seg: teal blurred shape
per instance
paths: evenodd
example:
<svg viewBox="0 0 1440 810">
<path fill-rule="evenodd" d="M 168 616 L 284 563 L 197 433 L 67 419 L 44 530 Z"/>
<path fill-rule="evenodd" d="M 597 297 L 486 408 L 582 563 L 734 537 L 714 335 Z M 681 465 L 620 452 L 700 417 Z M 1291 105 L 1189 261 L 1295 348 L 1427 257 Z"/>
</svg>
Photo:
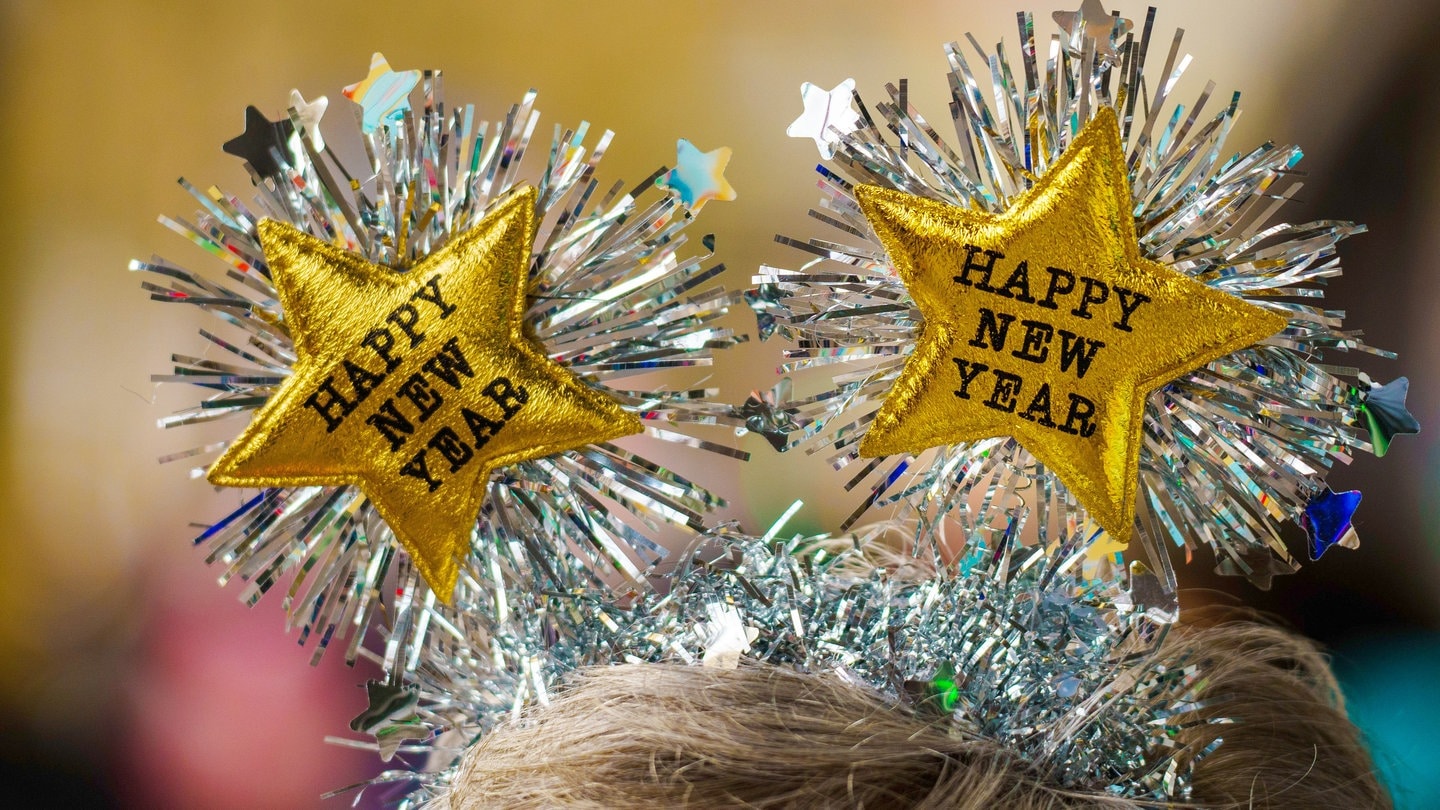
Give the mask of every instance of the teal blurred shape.
<svg viewBox="0 0 1440 810">
<path fill-rule="evenodd" d="M 1440 726 L 1440 633 L 1398 633 L 1353 640 L 1335 647 L 1334 670 L 1344 690 L 1350 717 L 1364 732 L 1382 779 L 1389 788 L 1397 810 L 1430 810 L 1440 807 L 1440 748 L 1434 744 Z"/>
</svg>

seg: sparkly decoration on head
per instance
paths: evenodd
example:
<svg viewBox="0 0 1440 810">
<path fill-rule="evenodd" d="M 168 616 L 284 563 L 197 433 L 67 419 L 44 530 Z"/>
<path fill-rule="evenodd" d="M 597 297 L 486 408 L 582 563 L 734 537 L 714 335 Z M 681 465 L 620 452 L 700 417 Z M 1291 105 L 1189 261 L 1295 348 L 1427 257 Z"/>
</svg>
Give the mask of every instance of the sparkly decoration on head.
<svg viewBox="0 0 1440 810">
<path fill-rule="evenodd" d="M 701 152 L 687 140 L 679 139 L 677 146 L 676 166 L 657 180 L 657 186 L 670 190 L 693 212 L 698 212 L 708 200 L 730 201 L 736 199 L 736 192 L 723 175 L 731 156 L 731 148 L 721 147 L 708 152 Z"/>
<path fill-rule="evenodd" d="M 1345 380 L 1357 369 L 1321 363 L 1344 351 L 1375 351 L 1342 328 L 1337 312 L 1316 305 L 1317 284 L 1340 273 L 1336 243 L 1364 229 L 1345 222 L 1275 223 L 1271 218 L 1293 192 L 1298 148 L 1269 145 L 1228 158 L 1222 149 L 1239 107 L 1234 99 L 1207 116 L 1213 87 L 1183 114 L 1170 95 L 1190 59 L 1181 53 L 1179 32 L 1166 49 L 1154 48 L 1154 9 L 1139 32 L 1092 0 L 1055 17 L 1063 33 L 1039 36 L 1031 13 L 1018 14 L 1019 48 L 947 45 L 955 140 L 947 141 L 912 105 L 907 81 L 887 86 L 890 98 L 870 109 L 856 96 L 862 124 L 839 139 L 832 161 L 819 167 L 823 199 L 812 215 L 834 231 L 811 239 L 776 238 L 810 256 L 801 268 L 763 267 L 748 298 L 766 329 L 795 342 L 781 373 L 818 369 L 834 387 L 782 405 L 795 425 L 783 446 L 827 455 L 833 465 L 858 469 L 847 487 L 869 492 L 844 525 L 878 505 L 902 505 L 918 516 L 919 536 L 946 524 L 969 540 L 986 527 L 1010 526 L 1043 542 L 1109 542 L 1130 535 L 1167 592 L 1175 587 L 1167 546 L 1212 546 L 1219 570 L 1262 583 L 1297 566 L 1282 537 L 1281 521 L 1299 521 L 1334 462 L 1383 445 L 1362 427 L 1365 393 Z M 1093 401 L 1096 420 L 1116 417 L 1117 439 L 1105 460 L 1065 451 L 1079 441 L 1059 428 L 1107 430 L 1099 421 L 1083 422 Z M 1160 316 L 1143 277 L 1183 293 L 1181 308 Z M 1005 223 L 1014 211 L 1034 212 L 1034 228 L 1010 238 L 984 222 Z M 1083 183 L 1101 194 L 1084 199 L 1091 222 L 1055 202 Z M 1103 366 L 1112 363 L 1101 392 L 1073 390 Z M 1077 154 L 1102 142 L 1109 157 L 1096 161 Z M 1098 266 L 1153 268 L 1105 277 Z M 1117 235 L 1082 249 L 1086 232 Z M 975 418 L 988 407 L 995 418 L 981 430 Z M 1096 353 L 1083 381 L 1078 373 L 1092 346 Z"/>
<path fill-rule="evenodd" d="M 427 723 L 433 731 L 425 743 L 400 748 L 423 764 L 420 770 L 385 773 L 370 783 L 419 782 L 403 807 L 416 808 L 446 791 L 466 746 L 498 724 L 546 703 L 576 668 L 639 661 L 729 667 L 740 657 L 810 673 L 827 673 L 950 725 L 956 735 L 985 739 L 1029 764 L 1040 779 L 1076 791 L 1104 792 L 1145 803 L 1185 798 L 1192 763 L 1207 752 L 1180 746 L 1174 736 L 1196 720 L 1192 711 L 1200 685 L 1195 668 L 1161 663 L 1153 655 L 1167 634 L 1166 605 L 1152 574 L 1119 575 L 1112 558 L 1092 561 L 1080 545 L 1027 546 L 1008 531 L 990 532 L 951 567 L 935 553 L 894 550 L 866 558 L 910 530 L 876 525 L 852 537 L 777 538 L 779 525 L 760 538 L 719 533 L 665 578 L 665 593 L 646 591 L 624 608 L 602 594 L 540 592 L 510 568 L 499 546 L 481 551 L 491 563 L 476 569 L 492 598 L 477 602 L 447 656 L 413 673 L 420 697 L 411 715 L 388 720 Z M 898 570 L 875 564 L 890 555 Z"/>
<path fill-rule="evenodd" d="M 683 201 L 653 190 L 657 171 L 632 189 L 596 177 L 613 133 L 587 144 L 590 127 L 556 128 L 538 166 L 527 168 L 540 121 L 533 92 L 490 124 L 469 105 L 446 105 L 439 72 L 425 72 L 413 106 L 401 90 L 409 84 L 377 59 L 374 80 L 357 95 L 375 122 L 399 110 L 406 125 L 326 132 L 325 142 L 355 139 L 368 162 L 357 165 L 311 139 L 349 118 L 309 118 L 316 102 L 291 114 L 307 137 L 269 140 L 274 161 L 249 200 L 180 182 L 204 209 L 193 222 L 162 217 L 161 222 L 219 259 L 218 267 L 190 269 L 159 258 L 130 265 L 157 280 L 143 284 L 156 300 L 198 307 L 214 318 L 200 333 L 208 349 L 174 354 L 175 370 L 155 380 L 193 385 L 205 398 L 159 423 L 167 428 L 229 419 L 240 437 L 170 454 L 203 475 L 215 457 L 214 480 L 260 488 L 196 539 L 226 581 L 242 580 L 247 603 L 280 584 L 291 627 L 320 654 L 336 644 L 351 663 L 363 655 L 377 659 L 391 685 L 443 653 L 488 591 L 479 588 L 482 549 L 497 547 L 532 588 L 629 592 L 651 565 L 691 542 L 721 498 L 645 454 L 661 442 L 732 459 L 746 457 L 725 444 L 747 419 L 683 377 L 667 387 L 633 377 L 711 365 L 713 351 L 745 340 L 718 323 L 743 298 L 716 285 L 723 266 L 685 255 L 692 216 Z M 610 439 L 643 429 L 647 437 L 619 446 Z"/>
<path fill-rule="evenodd" d="M 611 399 L 579 381 L 524 334 L 526 272 L 531 251 L 535 190 L 525 187 L 497 206 L 480 222 L 400 274 L 270 219 L 258 223 L 259 238 L 295 343 L 297 358 L 290 376 L 208 473 L 213 484 L 258 487 L 354 484 L 364 492 L 441 600 L 448 603 L 493 469 L 642 431 L 640 420 Z"/>
<path fill-rule="evenodd" d="M 1139 256 L 1129 211 L 1129 191 L 1115 116 L 1105 108 L 1085 127 L 1055 165 L 1001 214 L 975 212 L 875 186 L 857 186 L 856 199 L 927 324 L 858 449 L 862 457 L 918 453 L 933 447 L 1011 435 L 1063 482 L 1096 521 L 1123 543 L 1132 528 L 1144 405 L 1152 390 L 1184 372 L 1270 336 L 1284 327 L 1286 319 Z"/>
</svg>

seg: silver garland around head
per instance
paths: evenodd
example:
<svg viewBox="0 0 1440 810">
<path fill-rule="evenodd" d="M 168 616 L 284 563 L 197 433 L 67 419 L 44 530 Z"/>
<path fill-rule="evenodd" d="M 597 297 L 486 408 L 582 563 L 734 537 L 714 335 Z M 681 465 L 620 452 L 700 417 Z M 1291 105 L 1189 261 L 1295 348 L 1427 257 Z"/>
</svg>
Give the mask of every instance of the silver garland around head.
<svg viewBox="0 0 1440 810">
<path fill-rule="evenodd" d="M 226 144 L 226 150 L 245 158 L 257 188 L 252 202 L 180 182 L 203 206 L 194 222 L 161 216 L 162 223 L 220 260 L 201 270 L 157 256 L 130 266 L 161 280 L 143 285 L 159 301 L 197 307 L 216 320 L 200 330 L 206 347 L 196 354 L 174 354 L 174 373 L 155 376 L 156 382 L 193 384 L 206 393 L 200 402 L 158 422 L 165 428 L 249 418 L 288 377 L 297 357 L 255 230 L 266 217 L 345 246 L 372 262 L 406 267 L 477 223 L 524 178 L 536 186 L 538 233 L 532 249 L 526 323 L 550 357 L 642 418 L 648 436 L 738 459 L 745 454 L 703 438 L 705 426 L 741 424 L 726 406 L 710 403 L 714 390 L 626 390 L 626 378 L 660 369 L 710 365 L 713 351 L 745 340 L 718 322 L 740 298 L 715 284 L 723 265 L 706 266 L 710 255 L 682 257 L 697 201 L 653 190 L 664 168 L 638 186 L 600 185 L 595 173 L 613 133 L 587 146 L 588 125 L 554 131 L 539 175 L 521 169 L 540 123 L 533 91 L 493 124 L 478 119 L 474 106 L 446 107 L 439 72 L 391 71 L 378 54 L 370 78 L 354 87 L 356 121 L 325 119 L 328 142 L 319 133 L 325 98 L 309 102 L 294 92 L 288 117 L 273 123 L 250 107 L 245 134 Z M 316 645 L 315 660 L 334 642 L 346 642 L 346 661 L 360 657 L 371 624 L 386 625 L 383 665 L 392 682 L 427 659 L 427 649 L 463 641 L 466 611 L 488 597 L 482 550 L 498 544 L 524 558 L 534 588 L 560 591 L 634 579 L 686 535 L 703 530 L 702 516 L 721 499 L 662 465 L 610 442 L 503 467 L 494 475 L 450 606 L 437 600 L 373 506 L 356 487 L 289 487 L 261 490 L 197 538 L 209 561 L 225 567 L 220 581 L 241 580 L 251 603 L 289 575 L 285 603 L 291 627 Z M 227 445 L 223 441 L 167 456 L 162 461 L 210 459 Z M 424 98 L 422 108 L 411 109 L 411 91 Z"/>
<path fill-rule="evenodd" d="M 1054 14 L 1060 32 L 1037 38 L 1032 14 L 1020 13 L 1018 51 L 1000 43 L 988 54 L 973 37 L 946 46 L 955 138 L 949 142 L 911 105 L 906 82 L 886 86 L 888 99 L 869 108 L 847 81 L 828 93 L 807 83 L 802 89 L 807 109 L 790 134 L 814 137 L 822 153 L 820 209 L 811 211 L 835 236 L 776 239 L 811 256 L 799 269 L 764 266 L 750 295 L 764 337 L 774 332 L 799 343 L 788 354 L 781 373 L 818 369 L 835 376 L 828 391 L 782 403 L 751 401 L 751 423 L 780 448 L 827 454 L 833 466 L 859 468 L 849 485 L 869 492 L 846 526 L 879 503 L 909 503 L 927 524 L 954 520 L 969 534 L 990 520 L 996 487 L 1015 477 L 1036 485 L 1026 498 L 1042 540 L 1069 539 L 1094 527 L 1063 483 L 1012 440 L 998 439 L 938 448 L 919 457 L 859 458 L 857 443 L 910 355 L 923 324 L 919 312 L 858 205 L 852 188 L 863 182 L 966 208 L 998 213 L 1048 169 L 1102 105 L 1116 109 L 1128 163 L 1141 254 L 1213 287 L 1287 316 L 1289 325 L 1280 335 L 1174 379 L 1151 394 L 1145 410 L 1136 534 L 1154 564 L 1171 580 L 1164 545 L 1211 545 L 1222 573 L 1247 576 L 1259 586 L 1298 567 L 1281 538 L 1280 523 L 1294 519 L 1310 531 L 1312 557 L 1334 544 L 1355 544 L 1348 517 L 1359 497 L 1339 500 L 1323 484 L 1328 467 L 1358 450 L 1383 452 L 1393 434 L 1419 429 L 1403 406 L 1405 379 L 1379 387 L 1352 368 L 1321 363 L 1335 352 L 1361 350 L 1384 356 L 1341 328 L 1340 313 L 1316 305 L 1324 281 L 1341 273 L 1335 245 L 1364 228 L 1346 222 L 1277 223 L 1272 218 L 1300 186 L 1291 173 L 1301 150 L 1269 144 L 1226 159 L 1223 145 L 1238 113 L 1238 94 L 1211 114 L 1213 82 L 1189 110 L 1171 103 L 1172 90 L 1191 59 L 1180 52 L 1181 32 L 1164 49 L 1152 42 L 1154 8 L 1137 34 L 1128 22 L 1087 1 L 1079 12 Z"/>
<path fill-rule="evenodd" d="M 686 564 L 665 574 L 666 588 L 641 592 L 627 608 L 596 591 L 537 591 L 505 546 L 486 546 L 481 587 L 488 597 L 473 604 L 447 657 L 433 657 L 393 692 L 392 708 L 370 730 L 376 741 L 331 740 L 396 754 L 415 769 L 396 769 L 348 790 L 402 784 L 409 791 L 401 807 L 416 807 L 448 790 L 467 746 L 497 725 L 549 702 L 569 673 L 586 666 L 663 661 L 730 668 L 743 659 L 839 677 L 946 725 L 953 733 L 989 739 L 1022 757 L 1050 782 L 1079 791 L 1103 792 L 1142 800 L 1175 800 L 1187 796 L 1191 764 L 1206 752 L 1177 745 L 1174 734 L 1193 719 L 1198 684 L 1193 666 L 1160 665 L 1154 655 L 1177 611 L 1154 574 L 1136 564 L 1126 576 L 1116 576 L 1114 556 L 1096 556 L 1082 544 L 1026 545 L 1010 525 L 979 536 L 960 560 L 944 563 L 930 550 L 898 551 L 882 562 L 872 552 L 912 530 L 879 525 L 854 536 L 777 539 L 715 533 Z"/>
</svg>

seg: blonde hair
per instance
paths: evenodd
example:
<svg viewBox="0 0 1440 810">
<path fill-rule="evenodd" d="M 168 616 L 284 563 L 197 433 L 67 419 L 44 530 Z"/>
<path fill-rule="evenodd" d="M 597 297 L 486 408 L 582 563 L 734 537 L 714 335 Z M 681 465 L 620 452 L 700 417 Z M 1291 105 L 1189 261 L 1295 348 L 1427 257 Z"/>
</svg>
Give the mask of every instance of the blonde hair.
<svg viewBox="0 0 1440 810">
<path fill-rule="evenodd" d="M 994 742 L 960 736 L 836 677 L 753 663 L 732 670 L 665 664 L 633 664 L 583 670 L 553 703 L 488 734 L 469 751 L 448 798 L 450 810 L 489 808 L 835 807 L 1053 810 L 1087 807 L 1130 808 L 1144 806 L 1109 794 L 1048 784 L 1040 773 Z M 1354 728 L 1344 714 L 1338 688 L 1323 657 L 1309 641 L 1267 625 L 1227 619 L 1211 626 L 1184 626 L 1171 634 L 1159 656 L 1200 665 L 1205 679 L 1198 716 L 1234 720 L 1233 724 L 1196 725 L 1180 743 L 1198 750 L 1220 735 L 1224 744 L 1195 763 L 1191 807 L 1389 808 L 1390 804 Z"/>
</svg>

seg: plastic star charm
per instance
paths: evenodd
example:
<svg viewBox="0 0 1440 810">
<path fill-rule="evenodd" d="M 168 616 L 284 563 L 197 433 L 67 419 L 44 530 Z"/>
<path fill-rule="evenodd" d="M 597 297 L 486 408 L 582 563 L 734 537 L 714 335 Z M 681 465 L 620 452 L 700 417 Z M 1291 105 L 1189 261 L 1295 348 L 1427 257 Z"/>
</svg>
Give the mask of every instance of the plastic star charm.
<svg viewBox="0 0 1440 810">
<path fill-rule="evenodd" d="M 245 109 L 245 132 L 228 141 L 222 147 L 224 152 L 241 158 L 250 164 L 254 171 L 263 177 L 279 174 L 282 167 L 272 152 L 277 150 L 281 156 L 287 156 L 288 142 L 295 129 L 288 118 L 272 122 L 256 107 L 252 105 Z"/>
<path fill-rule="evenodd" d="M 528 187 L 498 205 L 480 223 L 403 272 L 375 264 L 277 221 L 261 221 L 258 231 L 298 355 L 292 374 L 208 473 L 212 484 L 249 487 L 357 485 L 373 504 L 435 592 L 448 603 L 493 469 L 641 431 L 640 420 L 609 398 L 582 383 L 526 336 L 523 328 L 536 192 Z"/>
<path fill-rule="evenodd" d="M 400 120 L 405 110 L 410 108 L 409 94 L 419 83 L 421 75 L 419 70 L 393 71 L 381 53 L 377 52 L 373 54 L 369 72 L 366 78 L 343 89 L 342 94 L 362 107 L 362 132 L 371 133 L 387 120 Z"/>
<path fill-rule="evenodd" d="M 736 199 L 736 192 L 723 175 L 733 152 L 730 148 L 724 146 L 703 154 L 687 140 L 681 138 L 677 144 L 676 166 L 656 181 L 656 185 L 670 190 L 693 212 L 698 212 L 708 200 L 730 201 Z"/>
<path fill-rule="evenodd" d="M 1052 15 L 1054 20 L 1067 35 L 1067 48 L 1074 56 L 1083 53 L 1084 39 L 1088 37 L 1095 40 L 1097 53 L 1112 64 L 1118 61 L 1118 53 L 1115 47 L 1116 41 L 1130 31 L 1132 23 L 1129 19 L 1120 18 L 1107 12 L 1101 0 L 1083 0 L 1080 9 L 1074 12 L 1055 11 Z"/>
<path fill-rule="evenodd" d="M 858 448 L 864 457 L 918 452 L 937 446 L 1010 435 L 1057 475 L 1100 526 L 1121 541 L 1128 541 L 1133 527 L 1144 409 L 1149 393 L 1183 373 L 1270 336 L 1284 327 L 1287 319 L 1206 286 L 1140 255 L 1124 154 L 1113 109 L 1102 108 L 1050 170 L 1000 214 L 964 209 L 875 186 L 856 186 L 855 197 L 925 319 L 913 352 Z"/>
<path fill-rule="evenodd" d="M 833 158 L 836 146 L 844 135 L 854 131 L 858 128 L 860 117 L 851 105 L 856 81 L 850 77 L 828 92 L 810 82 L 802 83 L 801 90 L 804 111 L 785 131 L 791 137 L 814 139 L 822 158 L 827 159 Z"/>
<path fill-rule="evenodd" d="M 290 95 L 290 107 L 304 132 L 309 138 L 314 149 L 318 152 L 324 150 L 325 146 L 320 130 L 319 124 L 328 107 L 328 98 L 322 95 L 310 102 L 306 101 L 298 89 L 292 89 Z"/>
</svg>

